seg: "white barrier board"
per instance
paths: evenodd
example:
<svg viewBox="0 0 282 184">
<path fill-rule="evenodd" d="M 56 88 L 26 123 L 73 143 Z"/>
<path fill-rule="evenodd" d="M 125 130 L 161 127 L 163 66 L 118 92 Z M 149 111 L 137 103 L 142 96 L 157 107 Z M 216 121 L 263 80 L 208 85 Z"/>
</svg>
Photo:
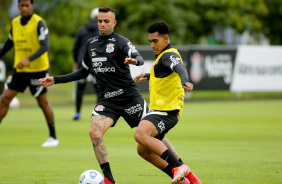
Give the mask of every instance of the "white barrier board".
<svg viewBox="0 0 282 184">
<path fill-rule="evenodd" d="M 250 92 L 257 91 L 282 91 L 282 46 L 239 46 L 237 52 L 235 63 L 232 84 L 231 82 L 230 90 L 234 92 L 242 92 L 246 91 Z"/>
</svg>

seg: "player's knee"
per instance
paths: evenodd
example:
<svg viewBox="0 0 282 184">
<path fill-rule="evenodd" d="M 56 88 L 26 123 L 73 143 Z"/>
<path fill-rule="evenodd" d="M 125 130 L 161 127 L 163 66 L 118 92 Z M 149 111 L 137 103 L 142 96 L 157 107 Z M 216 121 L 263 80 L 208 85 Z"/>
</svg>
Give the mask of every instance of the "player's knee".
<svg viewBox="0 0 282 184">
<path fill-rule="evenodd" d="M 1 104 L 4 105 L 8 106 L 9 104 L 12 100 L 12 98 L 7 97 L 9 96 L 3 95 L 1 97 Z"/>
<path fill-rule="evenodd" d="M 102 133 L 101 130 L 95 127 L 91 127 L 89 131 L 89 134 L 91 138 L 95 138 L 102 137 Z"/>
<path fill-rule="evenodd" d="M 144 139 L 143 140 L 143 136 L 141 132 L 137 130 L 134 135 L 134 137 L 135 141 L 141 144 L 142 144 Z"/>
</svg>

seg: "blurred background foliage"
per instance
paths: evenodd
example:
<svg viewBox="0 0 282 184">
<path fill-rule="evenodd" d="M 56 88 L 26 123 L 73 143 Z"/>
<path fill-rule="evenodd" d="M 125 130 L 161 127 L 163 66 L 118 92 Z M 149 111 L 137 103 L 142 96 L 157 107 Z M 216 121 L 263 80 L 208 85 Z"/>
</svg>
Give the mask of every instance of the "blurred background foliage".
<svg viewBox="0 0 282 184">
<path fill-rule="evenodd" d="M 138 0 L 70 0 L 34 0 L 34 12 L 40 15 L 46 20 L 50 36 L 50 50 L 49 54 L 51 65 L 51 75 L 61 75 L 72 71 L 73 61 L 71 50 L 75 35 L 79 28 L 90 20 L 90 13 L 93 8 L 98 7 L 110 6 L 116 10 L 116 19 L 118 23 L 114 31 L 128 38 L 136 45 L 148 45 L 148 36 L 146 29 L 153 21 L 164 21 L 168 23 L 171 29 L 170 39 L 174 45 L 209 44 L 229 44 L 236 45 L 241 43 L 237 41 L 246 30 L 259 43 L 262 34 L 269 40 L 269 44 L 278 45 L 282 45 L 282 0 L 182 0 Z M 7 39 L 12 18 L 11 14 L 16 10 L 11 10 L 12 0 L 1 0 L 0 12 L 0 43 L 4 43 Z M 13 51 L 6 54 L 7 68 L 11 68 L 13 61 Z M 231 39 L 226 42 L 226 31 L 231 32 Z"/>
</svg>

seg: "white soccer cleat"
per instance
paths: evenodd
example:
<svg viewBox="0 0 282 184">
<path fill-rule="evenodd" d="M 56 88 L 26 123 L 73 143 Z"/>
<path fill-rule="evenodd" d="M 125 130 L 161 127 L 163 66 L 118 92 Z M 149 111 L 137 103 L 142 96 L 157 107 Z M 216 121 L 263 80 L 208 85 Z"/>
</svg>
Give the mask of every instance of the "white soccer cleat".
<svg viewBox="0 0 282 184">
<path fill-rule="evenodd" d="M 42 144 L 42 147 L 54 147 L 59 146 L 59 140 L 52 137 L 49 137 L 46 142 Z"/>
</svg>

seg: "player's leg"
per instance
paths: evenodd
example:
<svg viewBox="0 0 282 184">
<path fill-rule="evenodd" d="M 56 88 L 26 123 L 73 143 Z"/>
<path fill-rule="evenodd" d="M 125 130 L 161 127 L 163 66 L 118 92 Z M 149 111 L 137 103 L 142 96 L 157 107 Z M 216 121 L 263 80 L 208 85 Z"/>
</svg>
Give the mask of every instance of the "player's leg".
<svg viewBox="0 0 282 184">
<path fill-rule="evenodd" d="M 156 154 L 150 150 L 140 144 L 138 144 L 137 147 L 137 151 L 140 156 L 144 159 L 152 164 L 156 167 L 163 171 L 164 172 L 170 177 L 172 178 L 173 176 L 172 171 L 172 167 L 165 161 Z"/>
<path fill-rule="evenodd" d="M 177 153 L 170 141 L 165 137 L 166 138 L 163 138 L 162 142 L 163 142 L 165 146 L 169 149 L 170 153 L 171 151 L 175 157 L 181 162 L 182 162 L 181 158 L 180 157 Z"/>
<path fill-rule="evenodd" d="M 170 141 L 169 141 L 166 137 L 162 140 L 163 142 L 178 160 L 179 162 L 183 163 L 183 162 L 177 153 Z M 193 174 L 191 170 L 185 177 L 189 179 L 187 180 L 189 180 L 191 184 L 201 184 L 200 178 L 199 180 L 196 176 L 196 175 Z M 164 170 L 162 170 L 167 172 L 165 173 L 169 172 L 167 173 L 172 173 L 172 169 L 170 172 L 169 169 Z"/>
<path fill-rule="evenodd" d="M 47 70 L 42 72 L 40 72 L 32 73 L 28 74 L 29 82 L 29 88 L 32 95 L 36 98 L 38 105 L 41 109 L 43 113 L 46 120 L 49 132 L 49 136 L 46 142 L 42 144 L 42 147 L 51 147 L 58 146 L 59 144 L 59 140 L 58 140 L 56 135 L 55 128 L 54 116 L 52 108 L 48 100 L 47 95 L 47 89 L 40 85 L 39 80 L 41 78 L 47 77 L 49 75 Z"/>
<path fill-rule="evenodd" d="M 74 116 L 73 115 L 73 120 L 79 120 L 81 116 L 80 112 L 83 99 L 83 96 L 86 85 L 86 80 L 84 79 L 80 79 L 82 80 L 76 81 L 76 82 L 75 86 L 76 85 L 75 102 L 76 112 Z"/>
<path fill-rule="evenodd" d="M 105 177 L 106 178 L 110 180 L 111 182 L 115 183 L 111 171 L 108 158 L 108 154 L 106 146 L 104 141 L 103 136 L 108 129 L 114 124 L 114 120 L 110 118 L 103 115 L 93 115 L 91 121 L 91 127 L 89 133 L 93 147 L 95 155 L 99 163 Z"/>
<path fill-rule="evenodd" d="M 162 139 L 167 131 L 171 129 L 178 121 L 177 117 L 173 115 L 171 117 L 167 112 L 153 111 L 155 112 L 148 113 L 145 118 L 141 121 L 136 131 L 134 136 L 136 141 L 143 146 L 151 151 L 156 154 L 170 165 L 173 169 L 174 176 L 171 183 L 178 183 L 182 181 L 185 176 L 190 171 L 189 167 L 179 162 L 177 159 L 169 150 L 163 143 L 160 139 Z"/>
<path fill-rule="evenodd" d="M 2 120 L 6 115 L 8 111 L 10 102 L 11 102 L 13 98 L 17 95 L 18 91 L 9 89 L 4 89 L 4 90 L 1 96 L 0 111 L 0 124 Z"/>
<path fill-rule="evenodd" d="M 29 82 L 26 76 L 26 74 L 18 73 L 17 73 L 15 69 L 11 72 L 13 73 L 7 78 L 5 85 L 5 88 L 1 96 L 0 109 L 0 124 L 2 120 L 6 115 L 8 111 L 9 107 L 9 105 L 12 100 L 18 93 L 19 92 L 24 92 L 24 91 L 28 85 Z"/>
<path fill-rule="evenodd" d="M 37 101 L 37 102 L 39 106 L 42 110 L 46 120 L 48 126 L 49 132 L 49 137 L 46 142 L 41 145 L 44 147 L 52 147 L 57 146 L 59 145 L 59 141 L 57 138 L 55 130 L 54 115 L 52 108 L 47 98 L 47 92 L 46 92 L 36 97 Z"/>
</svg>

